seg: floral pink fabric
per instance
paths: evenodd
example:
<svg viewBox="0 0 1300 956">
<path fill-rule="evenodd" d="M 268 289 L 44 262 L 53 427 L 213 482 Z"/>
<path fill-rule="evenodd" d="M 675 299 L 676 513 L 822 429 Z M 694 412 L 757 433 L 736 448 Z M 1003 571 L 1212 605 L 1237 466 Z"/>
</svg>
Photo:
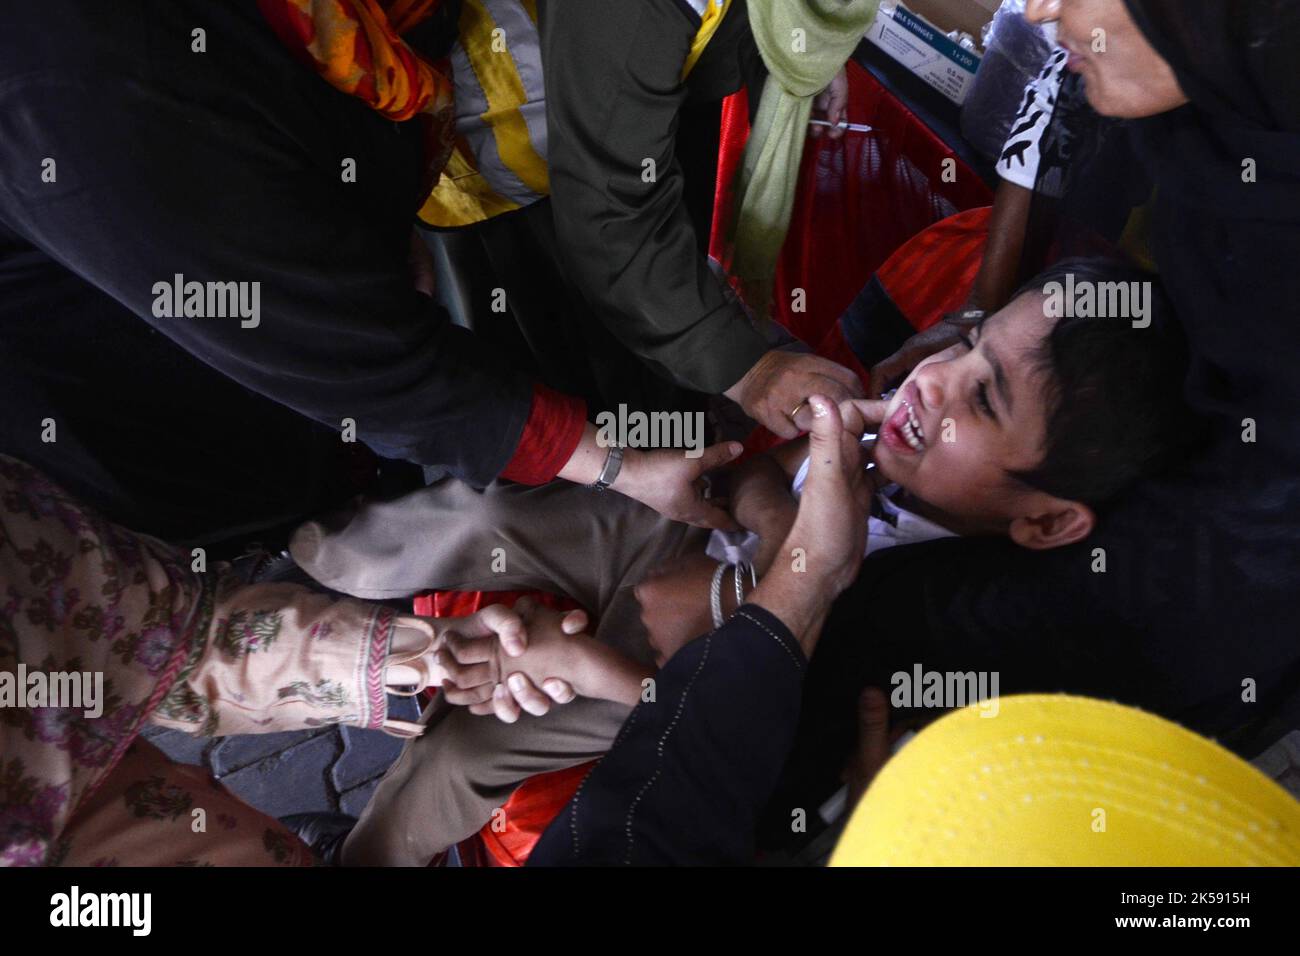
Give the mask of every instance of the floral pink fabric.
<svg viewBox="0 0 1300 956">
<path fill-rule="evenodd" d="M 341 723 L 378 728 L 386 717 L 382 671 L 393 623 L 391 610 L 361 601 L 338 600 L 289 584 L 244 585 L 226 564 L 202 570 L 193 555 L 105 521 L 26 464 L 0 455 L 0 676 L 25 673 L 98 675 L 103 684 L 97 717 L 65 701 L 48 701 L 49 706 L 26 706 L 27 698 L 0 708 L 0 865 L 44 864 L 68 857 L 69 829 L 102 786 L 120 795 L 120 825 L 142 825 L 126 797 L 133 781 L 108 777 L 129 772 L 122 762 L 146 721 L 204 735 L 284 731 Z M 99 821 L 114 809 L 96 805 Z"/>
</svg>

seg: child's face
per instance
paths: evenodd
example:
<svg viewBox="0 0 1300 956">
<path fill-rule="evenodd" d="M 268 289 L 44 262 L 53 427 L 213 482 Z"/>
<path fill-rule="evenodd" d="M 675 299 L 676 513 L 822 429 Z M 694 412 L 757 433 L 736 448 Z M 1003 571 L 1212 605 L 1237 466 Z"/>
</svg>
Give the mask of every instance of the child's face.
<svg viewBox="0 0 1300 956">
<path fill-rule="evenodd" d="M 964 523 L 963 531 L 1005 530 L 1008 522 L 1025 513 L 1026 497 L 1034 493 L 1010 477 L 1008 472 L 1030 470 L 1041 463 L 1045 436 L 1043 391 L 1044 375 L 1032 360 L 1055 321 L 1045 315 L 1040 295 L 1022 295 L 967 334 L 972 347 L 960 343 L 925 360 L 911 373 L 891 401 L 875 447 L 875 462 L 883 475 L 923 501 Z"/>
</svg>

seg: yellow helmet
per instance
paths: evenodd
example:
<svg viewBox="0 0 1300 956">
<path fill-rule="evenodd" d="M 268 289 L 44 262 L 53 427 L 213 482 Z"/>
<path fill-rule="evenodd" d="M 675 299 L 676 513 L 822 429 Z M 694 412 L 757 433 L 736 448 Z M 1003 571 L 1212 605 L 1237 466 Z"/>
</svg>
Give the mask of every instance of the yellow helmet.
<svg viewBox="0 0 1300 956">
<path fill-rule="evenodd" d="M 830 865 L 1001 866 L 1300 866 L 1300 803 L 1273 781 L 1220 746 L 1167 720 L 1115 703 L 1062 695 L 1026 695 L 1002 698 L 990 717 L 974 706 L 948 714 L 923 731 L 885 765 L 854 812 Z"/>
</svg>

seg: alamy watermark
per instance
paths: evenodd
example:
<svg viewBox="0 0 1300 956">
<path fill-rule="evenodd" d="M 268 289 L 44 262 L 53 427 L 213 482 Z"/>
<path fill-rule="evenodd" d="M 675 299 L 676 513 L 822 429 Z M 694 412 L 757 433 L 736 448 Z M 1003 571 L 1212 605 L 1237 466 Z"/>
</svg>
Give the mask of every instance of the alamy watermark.
<svg viewBox="0 0 1300 956">
<path fill-rule="evenodd" d="M 1074 273 L 1067 273 L 1064 283 L 1054 280 L 1043 284 L 1044 314 L 1050 318 L 1074 317 L 1083 318 L 1121 318 L 1130 320 L 1133 328 L 1146 328 L 1151 324 L 1152 283 L 1148 281 L 1110 281 L 1076 280 Z"/>
<path fill-rule="evenodd" d="M 686 458 L 700 458 L 704 450 L 706 422 L 704 412 L 655 412 L 629 411 L 625 404 L 619 404 L 617 413 L 605 410 L 596 415 L 597 441 L 601 447 L 650 448 L 684 448 Z"/>
<path fill-rule="evenodd" d="M 152 895 L 148 892 L 111 893 L 105 892 L 82 892 L 78 885 L 73 885 L 67 893 L 54 893 L 50 899 L 51 910 L 49 920 L 51 926 L 66 928 L 89 927 L 123 927 L 132 929 L 132 935 L 139 937 L 150 935 Z"/>
<path fill-rule="evenodd" d="M 901 709 L 920 709 L 924 708 L 955 709 L 977 704 L 981 717 L 992 717 L 998 714 L 999 671 L 942 672 L 925 670 L 918 662 L 911 672 L 897 671 L 891 677 L 892 691 L 890 697 L 891 706 Z"/>
<path fill-rule="evenodd" d="M 199 282 L 185 280 L 183 274 L 176 272 L 171 282 L 161 281 L 154 283 L 151 291 L 155 297 L 151 311 L 155 318 L 197 317 L 202 318 L 241 318 L 241 328 L 256 328 L 260 323 L 260 281 Z"/>
<path fill-rule="evenodd" d="M 53 707 L 81 710 L 86 719 L 96 719 L 103 714 L 103 672 L 57 672 L 29 671 L 24 663 L 18 663 L 16 672 L 0 671 L 0 707 L 18 707 L 26 709 Z"/>
</svg>

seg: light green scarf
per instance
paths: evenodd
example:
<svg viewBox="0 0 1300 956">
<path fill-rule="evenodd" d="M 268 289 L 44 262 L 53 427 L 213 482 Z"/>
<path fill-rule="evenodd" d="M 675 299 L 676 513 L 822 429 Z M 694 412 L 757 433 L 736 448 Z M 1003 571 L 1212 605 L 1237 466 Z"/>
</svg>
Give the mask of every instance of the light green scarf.
<svg viewBox="0 0 1300 956">
<path fill-rule="evenodd" d="M 761 55 L 769 72 L 736 181 L 731 272 L 742 281 L 750 305 L 759 315 L 767 315 L 776 262 L 787 232 L 813 100 L 835 77 L 862 38 L 876 10 L 878 0 L 747 0 L 749 22 Z"/>
</svg>

